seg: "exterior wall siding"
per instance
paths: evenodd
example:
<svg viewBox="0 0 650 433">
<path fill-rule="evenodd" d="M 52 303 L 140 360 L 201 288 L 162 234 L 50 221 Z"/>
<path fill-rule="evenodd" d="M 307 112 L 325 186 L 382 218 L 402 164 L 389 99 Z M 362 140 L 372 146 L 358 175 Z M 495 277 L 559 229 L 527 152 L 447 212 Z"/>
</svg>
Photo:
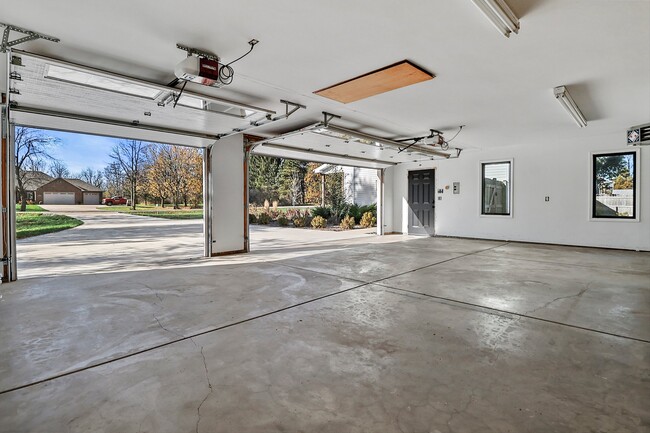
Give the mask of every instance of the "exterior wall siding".
<svg viewBox="0 0 650 433">
<path fill-rule="evenodd" d="M 41 187 L 36 190 L 36 197 L 35 199 L 36 203 L 43 203 L 44 199 L 44 192 L 75 192 L 75 204 L 83 204 L 83 192 L 78 188 L 74 186 L 62 179 L 55 179 L 55 180 Z"/>
</svg>

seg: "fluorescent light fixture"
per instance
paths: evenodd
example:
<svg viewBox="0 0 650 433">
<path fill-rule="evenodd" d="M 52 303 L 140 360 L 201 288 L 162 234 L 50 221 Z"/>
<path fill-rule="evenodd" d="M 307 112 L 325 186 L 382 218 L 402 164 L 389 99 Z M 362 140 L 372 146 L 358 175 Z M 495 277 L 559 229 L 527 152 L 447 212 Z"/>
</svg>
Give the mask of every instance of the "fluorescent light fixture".
<svg viewBox="0 0 650 433">
<path fill-rule="evenodd" d="M 518 33 L 520 27 L 518 19 L 506 3 L 502 0 L 472 0 L 475 5 L 481 10 L 494 25 L 504 36 L 509 37 L 512 32 Z"/>
<path fill-rule="evenodd" d="M 157 98 L 161 92 L 159 89 L 109 77 L 55 65 L 50 64 L 44 77 L 66 82 L 125 94 L 153 99 Z"/>
<path fill-rule="evenodd" d="M 587 122 L 584 116 L 575 102 L 569 93 L 565 86 L 559 86 L 554 88 L 554 94 L 556 98 L 575 121 L 579 127 L 583 127 L 587 126 Z"/>
</svg>

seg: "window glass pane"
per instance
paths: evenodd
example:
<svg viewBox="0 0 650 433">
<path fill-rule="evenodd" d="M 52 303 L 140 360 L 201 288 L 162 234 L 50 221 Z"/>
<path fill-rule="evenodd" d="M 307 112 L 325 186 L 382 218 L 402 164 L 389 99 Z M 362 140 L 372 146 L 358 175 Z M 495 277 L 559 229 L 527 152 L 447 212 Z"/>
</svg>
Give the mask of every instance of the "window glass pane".
<svg viewBox="0 0 650 433">
<path fill-rule="evenodd" d="M 611 154 L 594 155 L 593 166 L 594 177 L 593 182 L 593 203 L 592 216 L 596 218 L 635 218 L 636 186 L 635 175 L 636 169 L 635 165 L 636 153 L 632 152 Z"/>
<path fill-rule="evenodd" d="M 510 215 L 510 162 L 500 162 L 498 163 L 488 163 L 482 164 L 482 214 L 489 215 Z"/>
</svg>

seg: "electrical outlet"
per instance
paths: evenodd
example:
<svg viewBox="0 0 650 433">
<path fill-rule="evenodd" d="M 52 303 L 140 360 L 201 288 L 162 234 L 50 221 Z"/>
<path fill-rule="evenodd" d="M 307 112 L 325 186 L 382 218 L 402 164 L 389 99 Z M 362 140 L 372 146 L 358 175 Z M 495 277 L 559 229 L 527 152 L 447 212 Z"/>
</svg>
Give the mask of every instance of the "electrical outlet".
<svg viewBox="0 0 650 433">
<path fill-rule="evenodd" d="M 545 202 L 549 202 L 550 201 L 550 197 L 549 196 L 545 196 Z"/>
</svg>

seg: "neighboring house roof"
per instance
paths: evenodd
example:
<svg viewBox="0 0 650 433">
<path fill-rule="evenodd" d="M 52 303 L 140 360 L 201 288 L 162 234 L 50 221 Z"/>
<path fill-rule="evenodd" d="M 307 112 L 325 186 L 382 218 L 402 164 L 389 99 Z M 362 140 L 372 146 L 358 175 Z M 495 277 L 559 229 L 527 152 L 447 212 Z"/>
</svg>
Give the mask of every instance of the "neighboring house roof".
<svg viewBox="0 0 650 433">
<path fill-rule="evenodd" d="M 44 188 L 51 183 L 60 180 L 68 183 L 83 192 L 103 192 L 103 190 L 92 185 L 86 182 L 79 179 L 57 178 L 49 181 L 40 186 L 39 188 Z"/>
<path fill-rule="evenodd" d="M 34 191 L 39 188 L 53 180 L 54 178 L 41 171 L 28 171 L 24 173 L 24 187 L 26 191 Z"/>
<path fill-rule="evenodd" d="M 64 180 L 85 192 L 103 192 L 103 189 L 97 187 L 82 180 L 78 179 L 75 179 L 65 178 L 62 180 Z"/>
</svg>

